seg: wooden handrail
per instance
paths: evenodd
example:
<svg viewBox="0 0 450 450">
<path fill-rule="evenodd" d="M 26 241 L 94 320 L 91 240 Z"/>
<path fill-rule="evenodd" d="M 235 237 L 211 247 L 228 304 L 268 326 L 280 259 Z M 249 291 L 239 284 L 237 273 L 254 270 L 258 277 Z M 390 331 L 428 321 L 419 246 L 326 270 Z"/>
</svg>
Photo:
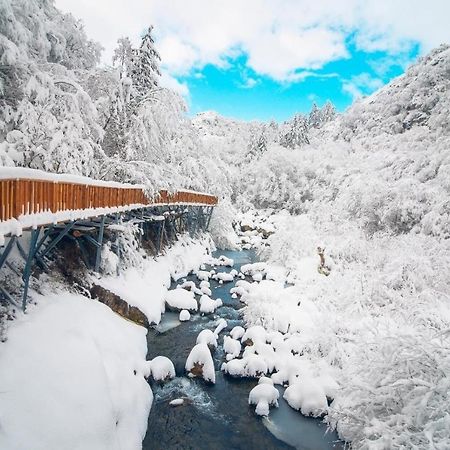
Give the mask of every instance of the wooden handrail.
<svg viewBox="0 0 450 450">
<path fill-rule="evenodd" d="M 171 194 L 166 190 L 162 190 L 153 198 L 147 197 L 142 187 L 133 187 L 129 185 L 118 186 L 117 183 L 112 186 L 96 184 L 94 179 L 92 184 L 84 184 L 50 180 L 32 179 L 0 179 L 0 222 L 26 215 L 44 213 L 56 213 L 71 210 L 80 210 L 106 208 L 117 208 L 136 205 L 136 208 L 144 206 L 178 204 L 212 206 L 216 205 L 218 200 L 216 196 L 189 191 L 179 191 Z"/>
</svg>

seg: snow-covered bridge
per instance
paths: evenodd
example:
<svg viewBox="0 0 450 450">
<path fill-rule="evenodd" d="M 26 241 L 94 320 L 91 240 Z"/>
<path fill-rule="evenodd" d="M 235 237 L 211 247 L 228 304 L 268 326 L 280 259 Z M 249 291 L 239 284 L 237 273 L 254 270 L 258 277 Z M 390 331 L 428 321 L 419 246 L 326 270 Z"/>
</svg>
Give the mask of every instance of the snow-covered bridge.
<svg viewBox="0 0 450 450">
<path fill-rule="evenodd" d="M 9 266 L 8 257 L 15 245 L 25 262 L 22 276 L 24 284 L 22 306 L 25 310 L 31 269 L 34 263 L 47 269 L 46 259 L 64 237 L 68 237 L 76 241 L 87 264 L 89 264 L 86 245 L 93 246 L 96 250 L 96 257 L 92 267 L 97 272 L 100 267 L 102 246 L 105 228 L 118 229 L 117 224 L 121 221 L 131 221 L 141 227 L 143 234 L 150 228 L 154 228 L 158 252 L 165 235 L 183 231 L 194 232 L 208 228 L 213 209 L 218 200 L 216 196 L 187 190 L 172 192 L 161 190 L 152 196 L 147 194 L 144 186 L 102 181 L 79 176 L 52 174 L 36 170 L 21 168 L 0 168 L 0 246 L 2 250 L 0 254 L 0 271 L 4 266 Z M 28 229 L 30 236 L 28 249 L 25 249 L 24 240 L 18 238 Z M 0 285 L 0 294 L 14 303 L 14 298 Z"/>
</svg>

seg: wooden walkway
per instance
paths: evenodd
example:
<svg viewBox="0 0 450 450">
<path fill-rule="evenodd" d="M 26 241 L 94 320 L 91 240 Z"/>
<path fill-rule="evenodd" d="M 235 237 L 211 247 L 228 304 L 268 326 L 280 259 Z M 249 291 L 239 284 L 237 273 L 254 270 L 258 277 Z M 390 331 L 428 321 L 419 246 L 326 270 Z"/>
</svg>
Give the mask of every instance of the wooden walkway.
<svg viewBox="0 0 450 450">
<path fill-rule="evenodd" d="M 24 215 L 51 213 L 56 214 L 68 210 L 72 211 L 108 208 L 119 208 L 136 209 L 148 206 L 165 205 L 192 205 L 215 206 L 217 202 L 217 197 L 207 194 L 182 190 L 173 193 L 163 190 L 153 198 L 148 197 L 141 186 L 124 185 L 104 186 L 95 184 L 95 180 L 92 180 L 92 184 L 86 184 L 34 179 L 0 179 L 0 222 L 19 218 Z"/>
<path fill-rule="evenodd" d="M 163 240 L 167 241 L 182 232 L 197 233 L 208 229 L 214 207 L 218 201 L 217 197 L 208 194 L 184 190 L 173 192 L 162 190 L 152 198 L 146 194 L 143 186 L 100 181 L 87 178 L 67 175 L 46 174 L 45 172 L 16 168 L 0 168 L 0 270 L 7 268 L 13 273 L 18 273 L 8 260 L 15 246 L 25 265 L 20 269 L 23 288 L 21 309 L 26 310 L 29 284 L 33 266 L 37 265 L 44 270 L 49 270 L 49 258 L 63 239 L 70 239 L 78 246 L 85 264 L 93 270 L 99 273 L 105 229 L 116 230 L 118 222 L 131 222 L 140 227 L 141 238 L 153 233 L 157 252 L 161 252 Z M 0 296 L 13 304 L 18 305 L 14 297 L 0 283 Z M 93 263 L 88 256 L 89 248 L 94 250 L 95 259 Z M 29 230 L 29 239 L 24 240 L 20 238 L 24 230 Z M 120 247 L 117 252 L 120 259 Z"/>
</svg>

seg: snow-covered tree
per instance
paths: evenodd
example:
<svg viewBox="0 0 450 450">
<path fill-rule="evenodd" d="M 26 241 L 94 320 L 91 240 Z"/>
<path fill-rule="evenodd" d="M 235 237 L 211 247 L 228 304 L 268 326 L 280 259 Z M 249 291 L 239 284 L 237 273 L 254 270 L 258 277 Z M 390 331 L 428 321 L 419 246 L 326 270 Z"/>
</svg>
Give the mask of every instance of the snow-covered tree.
<svg viewBox="0 0 450 450">
<path fill-rule="evenodd" d="M 133 50 L 131 76 L 135 90 L 139 96 L 143 96 L 147 95 L 148 91 L 158 86 L 161 73 L 159 68 L 159 64 L 161 60 L 160 56 L 157 50 L 152 36 L 153 26 L 150 26 L 142 38 L 141 44 L 139 48 Z"/>
<path fill-rule="evenodd" d="M 117 42 L 117 46 L 114 51 L 113 58 L 112 57 L 113 66 L 118 68 L 119 72 L 119 78 L 121 79 L 129 75 L 131 71 L 132 67 L 133 51 L 131 43 L 129 37 L 120 37 Z"/>
<path fill-rule="evenodd" d="M 302 146 L 309 143 L 308 130 L 308 126 L 307 121 L 303 115 L 297 113 L 292 120 L 285 123 L 283 128 L 284 128 L 280 137 L 280 144 L 285 147 L 294 149 Z"/>
<path fill-rule="evenodd" d="M 260 126 L 254 126 L 251 132 L 250 141 L 248 145 L 246 157 L 247 160 L 251 160 L 251 159 L 260 157 L 267 149 L 268 141 L 266 129 L 267 127 L 264 125 Z"/>
<path fill-rule="evenodd" d="M 321 126 L 323 119 L 322 111 L 318 107 L 316 103 L 314 102 L 308 117 L 308 125 L 311 127 L 318 128 Z"/>
<path fill-rule="evenodd" d="M 328 100 L 327 100 L 325 104 L 320 111 L 321 119 L 322 124 L 328 122 L 332 120 L 336 117 L 336 110 L 333 104 Z"/>
</svg>

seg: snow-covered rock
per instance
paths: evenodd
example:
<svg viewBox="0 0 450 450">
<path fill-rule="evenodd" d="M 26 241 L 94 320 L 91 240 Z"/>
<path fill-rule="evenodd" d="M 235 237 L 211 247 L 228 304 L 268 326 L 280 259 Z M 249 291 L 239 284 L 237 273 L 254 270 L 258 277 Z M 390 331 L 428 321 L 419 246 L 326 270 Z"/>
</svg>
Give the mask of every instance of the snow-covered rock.
<svg viewBox="0 0 450 450">
<path fill-rule="evenodd" d="M 209 349 L 207 343 L 199 343 L 193 347 L 187 359 L 185 366 L 186 371 L 188 372 L 188 376 L 193 377 L 202 377 L 206 381 L 213 383 L 215 383 L 215 374 L 214 363 Z"/>
<path fill-rule="evenodd" d="M 174 289 L 166 292 L 165 297 L 165 301 L 170 308 L 182 310 L 185 309 L 193 311 L 197 311 L 198 305 L 193 292 L 182 289 Z"/>
<path fill-rule="evenodd" d="M 211 278 L 212 274 L 212 272 L 203 270 L 200 270 L 195 273 L 195 274 L 199 280 L 203 281 L 207 281 Z"/>
<path fill-rule="evenodd" d="M 189 321 L 191 316 L 189 311 L 185 309 L 181 310 L 179 315 L 179 319 L 181 322 L 188 321 Z"/>
<path fill-rule="evenodd" d="M 234 278 L 233 274 L 224 272 L 219 272 L 212 276 L 212 278 L 219 281 L 219 283 L 222 282 L 230 282 L 234 280 Z"/>
<path fill-rule="evenodd" d="M 241 359 L 234 359 L 222 364 L 221 369 L 224 372 L 234 377 L 241 377 L 245 376 L 245 361 Z"/>
<path fill-rule="evenodd" d="M 203 343 L 209 346 L 209 347 L 216 348 L 217 346 L 217 335 L 212 331 L 208 329 L 205 329 L 200 332 L 197 337 L 196 342 L 198 344 Z"/>
<path fill-rule="evenodd" d="M 208 295 L 202 295 L 199 300 L 200 304 L 200 312 L 206 314 L 214 313 L 216 309 L 222 306 L 223 304 L 221 299 L 217 299 L 215 300 L 211 299 Z"/>
<path fill-rule="evenodd" d="M 241 326 L 235 326 L 230 332 L 230 336 L 234 339 L 241 339 L 245 332 L 245 329 Z"/>
<path fill-rule="evenodd" d="M 224 338 L 224 342 L 223 347 L 226 354 L 226 359 L 229 360 L 233 359 L 239 356 L 240 355 L 241 347 L 241 343 L 237 340 L 229 336 L 225 336 Z"/>
<path fill-rule="evenodd" d="M 315 417 L 320 416 L 326 412 L 328 408 L 327 399 L 323 388 L 314 380 L 310 378 L 305 378 L 299 380 L 287 388 L 283 396 L 290 406 L 296 410 L 300 410 L 303 415 L 311 415 Z"/>
<path fill-rule="evenodd" d="M 222 318 L 219 318 L 217 322 L 216 328 L 214 331 L 215 334 L 217 335 L 228 326 L 228 324 L 226 320 Z"/>
<path fill-rule="evenodd" d="M 233 267 L 234 263 L 234 260 L 223 255 L 220 255 L 218 259 L 220 263 L 221 266 L 224 266 Z"/>
<path fill-rule="evenodd" d="M 257 405 L 255 411 L 257 415 L 265 416 L 269 415 L 269 407 L 274 406 L 278 407 L 278 403 L 279 393 L 275 387 L 269 383 L 261 383 L 256 386 L 250 391 L 249 398 L 249 404 Z"/>
<path fill-rule="evenodd" d="M 182 398 L 176 398 L 178 399 L 174 399 L 169 402 L 169 405 L 174 407 L 183 405 L 184 403 L 184 399 Z"/>
<path fill-rule="evenodd" d="M 166 381 L 175 378 L 175 369 L 173 364 L 171 360 L 164 356 L 158 356 L 149 361 L 150 374 L 155 381 Z"/>
</svg>

